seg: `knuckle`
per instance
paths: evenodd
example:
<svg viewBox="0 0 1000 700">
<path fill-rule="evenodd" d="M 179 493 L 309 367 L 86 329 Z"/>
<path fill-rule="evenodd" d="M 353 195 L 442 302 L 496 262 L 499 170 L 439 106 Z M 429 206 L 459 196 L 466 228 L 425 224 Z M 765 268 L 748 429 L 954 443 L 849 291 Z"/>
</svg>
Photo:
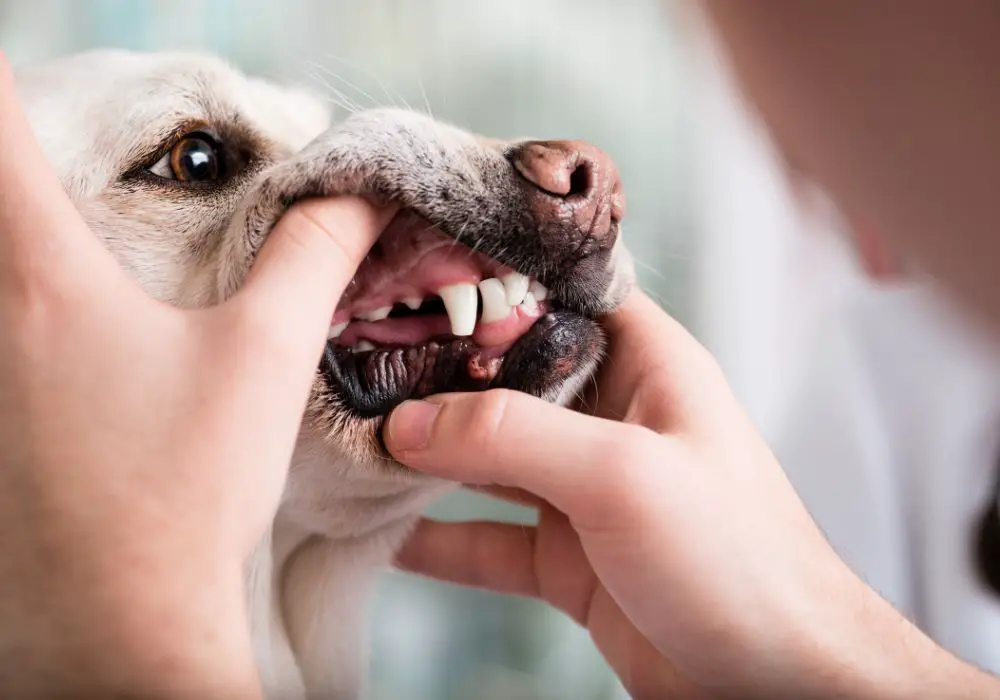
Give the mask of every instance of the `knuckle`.
<svg viewBox="0 0 1000 700">
<path fill-rule="evenodd" d="M 503 389 L 496 389 L 475 396 L 471 406 L 460 406 L 463 412 L 465 425 L 463 431 L 467 441 L 473 445 L 485 447 L 493 443 L 503 434 L 509 405 L 511 398 L 511 391 Z"/>
<path fill-rule="evenodd" d="M 296 203 L 284 216 L 284 225 L 287 229 L 285 234 L 291 243 L 303 249 L 309 256 L 322 255 L 326 260 L 326 264 L 332 267 L 333 272 L 351 274 L 356 264 L 355 257 L 351 251 L 325 221 L 320 212 L 320 203 L 317 199 Z"/>
<path fill-rule="evenodd" d="M 632 465 L 646 461 L 655 454 L 655 434 L 641 425 L 620 425 L 621 430 L 605 446 L 605 459 L 615 470 L 625 470 L 630 469 Z"/>
<path fill-rule="evenodd" d="M 298 246 L 306 251 L 311 251 L 317 240 L 321 240 L 327 236 L 325 229 L 309 209 L 305 203 L 298 203 L 284 213 L 278 223 L 283 230 L 283 234 L 290 244 Z"/>
</svg>

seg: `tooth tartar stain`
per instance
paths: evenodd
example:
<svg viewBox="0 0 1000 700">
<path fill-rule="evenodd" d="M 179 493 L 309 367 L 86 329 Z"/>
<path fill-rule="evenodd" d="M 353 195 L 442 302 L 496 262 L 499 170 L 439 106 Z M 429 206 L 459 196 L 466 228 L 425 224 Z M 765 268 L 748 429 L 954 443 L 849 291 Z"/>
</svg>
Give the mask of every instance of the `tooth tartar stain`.
<svg viewBox="0 0 1000 700">
<path fill-rule="evenodd" d="M 494 357 L 487 360 L 483 363 L 482 353 L 476 352 L 469 356 L 467 363 L 467 369 L 468 375 L 471 379 L 479 381 L 492 382 L 498 374 L 502 366 L 502 357 Z"/>
</svg>

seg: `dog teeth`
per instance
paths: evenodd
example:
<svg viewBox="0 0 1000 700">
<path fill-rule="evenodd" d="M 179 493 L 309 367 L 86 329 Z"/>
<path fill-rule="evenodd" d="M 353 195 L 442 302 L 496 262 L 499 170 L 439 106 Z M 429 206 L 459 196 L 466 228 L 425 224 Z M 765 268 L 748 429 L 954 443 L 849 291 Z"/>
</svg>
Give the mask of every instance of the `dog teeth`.
<svg viewBox="0 0 1000 700">
<path fill-rule="evenodd" d="M 354 352 L 364 352 L 371 351 L 375 349 L 375 345 L 367 340 L 359 340 L 354 347 Z"/>
<path fill-rule="evenodd" d="M 392 309 L 391 305 L 386 307 L 382 307 L 360 315 L 359 317 L 361 320 L 373 322 L 383 320 L 388 317 Z"/>
<path fill-rule="evenodd" d="M 536 280 L 531 280 L 529 287 L 529 292 L 534 298 L 536 302 L 544 301 L 549 295 L 548 289 Z"/>
<path fill-rule="evenodd" d="M 524 300 L 529 289 L 530 281 L 528 277 L 517 272 L 512 272 L 500 278 L 506 290 L 506 298 L 508 305 L 513 306 L 521 304 Z"/>
<path fill-rule="evenodd" d="M 529 291 L 525 296 L 524 301 L 518 306 L 530 316 L 536 316 L 538 313 L 538 307 L 534 295 Z"/>
<path fill-rule="evenodd" d="M 462 283 L 443 287 L 438 292 L 442 299 L 448 315 L 452 332 L 456 336 L 471 336 L 475 330 L 478 302 L 477 288 L 475 284 L 469 283 Z"/>
<path fill-rule="evenodd" d="M 402 299 L 402 303 L 410 309 L 416 311 L 421 307 L 423 303 L 423 299 L 420 297 L 411 297 Z"/>
<path fill-rule="evenodd" d="M 330 326 L 328 333 L 328 339 L 332 340 L 338 338 L 348 326 L 350 322 L 346 322 Z"/>
<path fill-rule="evenodd" d="M 483 302 L 483 310 L 480 322 L 488 324 L 506 319 L 511 313 L 512 307 L 507 300 L 506 288 L 500 280 L 495 278 L 490 278 L 481 281 L 478 286 Z"/>
</svg>

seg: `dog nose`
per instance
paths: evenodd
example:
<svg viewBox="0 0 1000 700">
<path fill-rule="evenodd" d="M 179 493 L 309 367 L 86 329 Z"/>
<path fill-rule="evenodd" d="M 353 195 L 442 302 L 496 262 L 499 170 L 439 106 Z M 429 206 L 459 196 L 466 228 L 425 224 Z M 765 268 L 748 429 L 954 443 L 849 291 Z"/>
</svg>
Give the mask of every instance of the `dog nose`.
<svg viewBox="0 0 1000 700">
<path fill-rule="evenodd" d="M 624 215 L 625 205 L 619 173 L 612 159 L 598 148 L 581 141 L 534 141 L 521 144 L 510 155 L 512 162 L 525 181 L 524 187 L 529 209 L 546 247 L 574 251 L 576 261 L 592 253 L 612 248 L 618 235 L 618 224 Z"/>
</svg>

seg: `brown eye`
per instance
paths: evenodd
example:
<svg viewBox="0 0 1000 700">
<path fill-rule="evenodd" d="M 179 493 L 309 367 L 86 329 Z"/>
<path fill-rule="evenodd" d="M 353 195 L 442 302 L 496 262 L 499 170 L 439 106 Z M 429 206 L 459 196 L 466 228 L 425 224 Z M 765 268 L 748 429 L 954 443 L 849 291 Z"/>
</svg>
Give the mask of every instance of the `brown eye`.
<svg viewBox="0 0 1000 700">
<path fill-rule="evenodd" d="M 223 160 L 218 141 L 209 134 L 199 132 L 187 135 L 172 147 L 149 171 L 160 177 L 184 183 L 206 183 L 219 180 L 223 174 Z"/>
</svg>

